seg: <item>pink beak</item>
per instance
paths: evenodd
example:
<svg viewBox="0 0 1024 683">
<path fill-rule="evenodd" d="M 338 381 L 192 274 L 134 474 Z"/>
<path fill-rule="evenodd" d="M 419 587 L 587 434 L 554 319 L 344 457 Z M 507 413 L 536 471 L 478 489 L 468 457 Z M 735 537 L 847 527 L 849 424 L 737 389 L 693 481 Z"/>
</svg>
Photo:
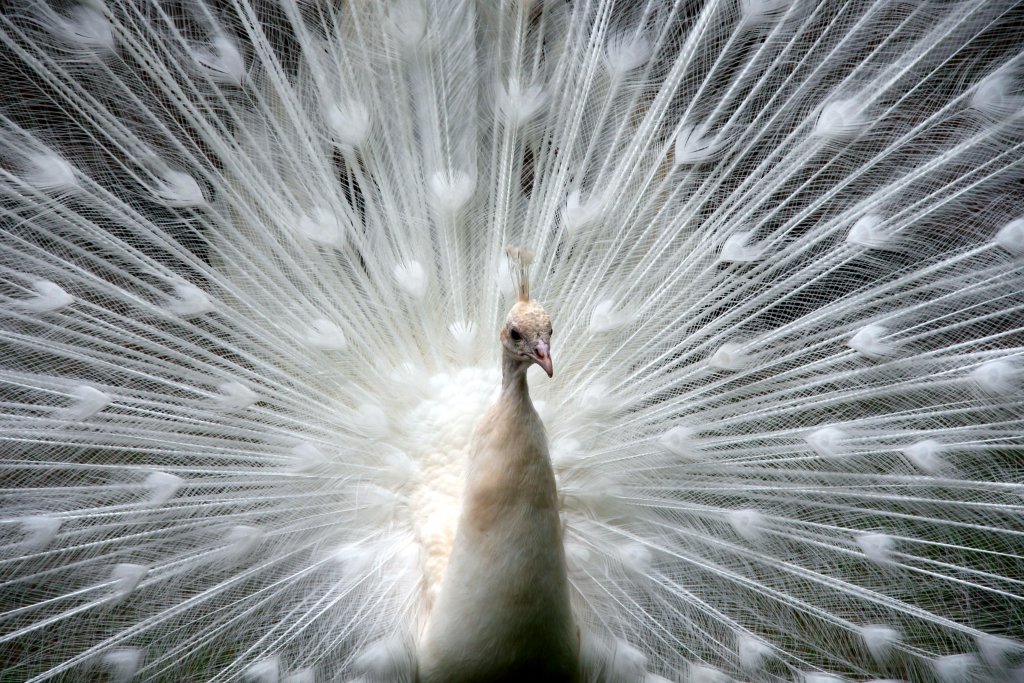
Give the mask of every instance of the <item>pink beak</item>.
<svg viewBox="0 0 1024 683">
<path fill-rule="evenodd" d="M 550 379 L 553 375 L 553 367 L 548 344 L 542 340 L 535 342 L 533 358 L 536 363 L 545 371 Z"/>
</svg>

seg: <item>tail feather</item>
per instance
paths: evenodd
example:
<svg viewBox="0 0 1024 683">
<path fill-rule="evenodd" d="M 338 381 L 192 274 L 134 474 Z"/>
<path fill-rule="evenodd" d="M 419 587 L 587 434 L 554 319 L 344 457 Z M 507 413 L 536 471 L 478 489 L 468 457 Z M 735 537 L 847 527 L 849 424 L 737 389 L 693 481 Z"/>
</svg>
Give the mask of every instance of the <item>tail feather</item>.
<svg viewBox="0 0 1024 683">
<path fill-rule="evenodd" d="M 497 328 L 516 292 L 504 245 L 535 253 L 529 277 L 553 320 L 558 379 L 531 388 L 547 428 L 562 497 L 566 551 L 589 681 L 1011 680 L 1024 662 L 1021 439 L 1024 108 L 1020 2 L 505 3 L 149 2 L 87 2 L 7 9 L 0 16 L 0 187 L 0 500 L 0 662 L 18 681 L 105 675 L 114 680 L 415 680 L 415 636 L 429 602 L 435 549 L 451 542 L 467 438 L 497 386 Z"/>
</svg>

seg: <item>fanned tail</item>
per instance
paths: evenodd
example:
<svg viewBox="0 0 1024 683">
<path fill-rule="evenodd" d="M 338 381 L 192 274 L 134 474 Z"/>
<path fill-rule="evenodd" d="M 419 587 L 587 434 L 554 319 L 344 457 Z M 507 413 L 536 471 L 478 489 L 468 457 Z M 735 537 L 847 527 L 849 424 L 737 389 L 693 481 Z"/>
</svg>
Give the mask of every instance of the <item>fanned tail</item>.
<svg viewBox="0 0 1024 683">
<path fill-rule="evenodd" d="M 0 15 L 0 473 L 0 665 L 15 680 L 413 680 L 416 625 L 454 527 L 467 437 L 498 386 L 495 330 L 525 281 L 502 252 L 509 243 L 535 255 L 529 277 L 554 320 L 558 378 L 530 388 L 547 428 L 560 491 L 574 604 L 592 681 L 1012 681 L 1024 663 L 1021 425 L 1024 421 L 1024 201 L 1024 7 L 1018 2 L 509 2 L 87 2 L 13 6 Z"/>
</svg>

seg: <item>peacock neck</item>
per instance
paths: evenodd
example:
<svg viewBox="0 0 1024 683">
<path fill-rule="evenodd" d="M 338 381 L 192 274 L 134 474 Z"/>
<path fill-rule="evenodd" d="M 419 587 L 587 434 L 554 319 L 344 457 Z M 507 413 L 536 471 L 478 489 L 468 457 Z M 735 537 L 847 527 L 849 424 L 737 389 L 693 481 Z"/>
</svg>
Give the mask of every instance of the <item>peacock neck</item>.
<svg viewBox="0 0 1024 683">
<path fill-rule="evenodd" d="M 528 385 L 526 377 L 530 362 L 506 352 L 502 357 L 502 397 L 509 400 L 530 401 Z"/>
</svg>

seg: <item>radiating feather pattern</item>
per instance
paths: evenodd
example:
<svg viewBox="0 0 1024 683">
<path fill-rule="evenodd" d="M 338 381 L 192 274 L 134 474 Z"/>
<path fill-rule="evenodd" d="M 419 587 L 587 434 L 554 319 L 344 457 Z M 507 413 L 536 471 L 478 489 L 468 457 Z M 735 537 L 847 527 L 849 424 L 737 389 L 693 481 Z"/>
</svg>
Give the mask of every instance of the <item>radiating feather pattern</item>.
<svg viewBox="0 0 1024 683">
<path fill-rule="evenodd" d="M 496 330 L 515 294 L 502 249 L 516 243 L 536 253 L 531 291 L 553 315 L 555 380 L 532 382 L 562 492 L 567 558 L 592 681 L 1016 680 L 1023 657 L 1022 300 L 1024 111 L 1023 7 L 1013 2 L 470 3 L 233 2 L 72 2 L 11 7 L 0 16 L 1 70 L 10 77 L 0 98 L 0 429 L 3 471 L 0 660 L 16 680 L 410 680 L 416 634 L 450 541 L 468 438 L 498 386 Z"/>
</svg>

